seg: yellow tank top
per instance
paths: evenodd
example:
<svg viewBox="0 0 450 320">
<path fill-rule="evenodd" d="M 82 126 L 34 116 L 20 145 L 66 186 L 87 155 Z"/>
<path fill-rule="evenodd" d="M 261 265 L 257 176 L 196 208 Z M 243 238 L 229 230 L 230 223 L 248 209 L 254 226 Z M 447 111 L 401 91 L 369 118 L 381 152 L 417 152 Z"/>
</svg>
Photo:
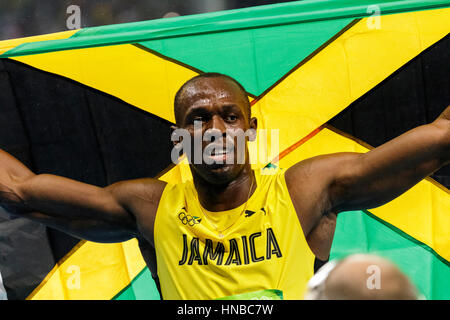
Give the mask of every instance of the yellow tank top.
<svg viewBox="0 0 450 320">
<path fill-rule="evenodd" d="M 168 184 L 162 194 L 155 221 L 154 237 L 157 261 L 157 269 L 163 299 L 174 300 L 187 299 L 191 300 L 212 299 L 302 299 L 306 288 L 307 281 L 313 276 L 314 256 L 307 243 L 287 189 L 283 170 L 278 170 L 275 174 L 263 175 L 256 169 L 255 174 L 257 187 L 247 203 L 232 210 L 220 212 L 210 212 L 201 207 L 196 190 L 192 180 L 182 184 Z M 224 230 L 222 235 L 216 230 Z"/>
</svg>

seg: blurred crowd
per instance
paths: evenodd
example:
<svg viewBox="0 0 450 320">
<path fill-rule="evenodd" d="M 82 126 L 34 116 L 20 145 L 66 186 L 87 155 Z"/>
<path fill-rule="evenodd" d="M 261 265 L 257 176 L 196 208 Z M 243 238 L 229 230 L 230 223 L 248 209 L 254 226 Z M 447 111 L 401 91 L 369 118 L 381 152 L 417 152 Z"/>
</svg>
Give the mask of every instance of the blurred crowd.
<svg viewBox="0 0 450 320">
<path fill-rule="evenodd" d="M 268 0 L 0 0 L 0 40 L 10 39 L 68 30 L 66 21 L 68 17 L 67 8 L 72 5 L 79 6 L 81 14 L 81 27 L 88 27 L 156 19 L 173 16 L 184 15 L 217 11 L 284 2 L 289 2 L 289 0 L 280 1 Z"/>
</svg>

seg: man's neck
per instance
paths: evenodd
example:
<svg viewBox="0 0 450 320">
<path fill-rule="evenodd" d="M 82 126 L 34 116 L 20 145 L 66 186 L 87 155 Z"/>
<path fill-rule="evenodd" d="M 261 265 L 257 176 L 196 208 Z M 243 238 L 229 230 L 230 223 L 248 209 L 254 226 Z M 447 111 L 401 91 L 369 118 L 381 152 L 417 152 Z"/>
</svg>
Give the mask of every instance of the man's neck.
<svg viewBox="0 0 450 320">
<path fill-rule="evenodd" d="M 246 165 L 236 179 L 224 185 L 216 185 L 208 182 L 193 172 L 194 183 L 199 199 L 201 205 L 208 211 L 224 211 L 233 209 L 238 207 L 246 202 L 256 188 L 256 182 L 255 177 L 250 165 Z"/>
</svg>

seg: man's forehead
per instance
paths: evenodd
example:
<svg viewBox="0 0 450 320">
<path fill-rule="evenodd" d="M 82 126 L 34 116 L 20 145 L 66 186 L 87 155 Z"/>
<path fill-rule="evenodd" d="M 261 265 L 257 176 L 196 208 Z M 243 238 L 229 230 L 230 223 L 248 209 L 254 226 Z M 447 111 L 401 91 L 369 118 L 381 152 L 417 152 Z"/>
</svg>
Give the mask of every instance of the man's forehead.
<svg viewBox="0 0 450 320">
<path fill-rule="evenodd" d="M 246 95 L 238 85 L 231 80 L 221 77 L 215 77 L 213 78 L 203 78 L 197 79 L 186 86 L 180 96 L 180 100 L 182 108 L 185 113 L 196 104 L 208 104 L 214 102 L 218 102 L 222 101 L 228 103 L 236 104 L 244 109 L 247 103 L 246 99 L 248 99 Z"/>
<path fill-rule="evenodd" d="M 225 76 L 218 75 L 220 76 L 209 76 L 194 78 L 184 84 L 177 94 L 175 100 L 175 115 L 177 123 L 183 123 L 183 118 L 188 114 L 190 109 L 196 105 L 202 104 L 207 105 L 215 102 L 220 103 L 222 102 L 231 105 L 236 105 L 246 114 L 250 116 L 248 96 L 244 89 L 234 80 Z"/>
<path fill-rule="evenodd" d="M 214 98 L 218 99 L 227 98 L 238 99 L 242 99 L 243 93 L 237 84 L 230 80 L 225 78 L 219 77 L 212 78 L 203 78 L 197 79 L 185 87 L 182 93 L 182 98 L 185 99 L 192 100 Z"/>
</svg>

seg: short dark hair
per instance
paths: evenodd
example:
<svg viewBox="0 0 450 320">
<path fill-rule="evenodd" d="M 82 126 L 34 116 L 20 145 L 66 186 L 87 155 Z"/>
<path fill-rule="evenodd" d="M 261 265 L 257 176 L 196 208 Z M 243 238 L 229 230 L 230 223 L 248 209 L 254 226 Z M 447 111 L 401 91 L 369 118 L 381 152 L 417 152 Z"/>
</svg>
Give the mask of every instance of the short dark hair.
<svg viewBox="0 0 450 320">
<path fill-rule="evenodd" d="M 251 111 L 251 107 L 250 102 L 248 98 L 248 95 L 242 84 L 232 77 L 228 75 L 220 73 L 214 72 L 206 72 L 208 73 L 203 73 L 193 77 L 187 81 L 180 87 L 175 96 L 174 103 L 174 112 L 177 125 L 180 121 L 179 116 L 180 118 L 180 102 L 181 96 L 187 86 L 196 81 L 200 79 L 206 78 L 210 78 L 219 77 L 225 78 L 235 83 L 239 87 L 243 94 L 246 98 L 247 106 L 247 111 L 250 120 Z"/>
</svg>

